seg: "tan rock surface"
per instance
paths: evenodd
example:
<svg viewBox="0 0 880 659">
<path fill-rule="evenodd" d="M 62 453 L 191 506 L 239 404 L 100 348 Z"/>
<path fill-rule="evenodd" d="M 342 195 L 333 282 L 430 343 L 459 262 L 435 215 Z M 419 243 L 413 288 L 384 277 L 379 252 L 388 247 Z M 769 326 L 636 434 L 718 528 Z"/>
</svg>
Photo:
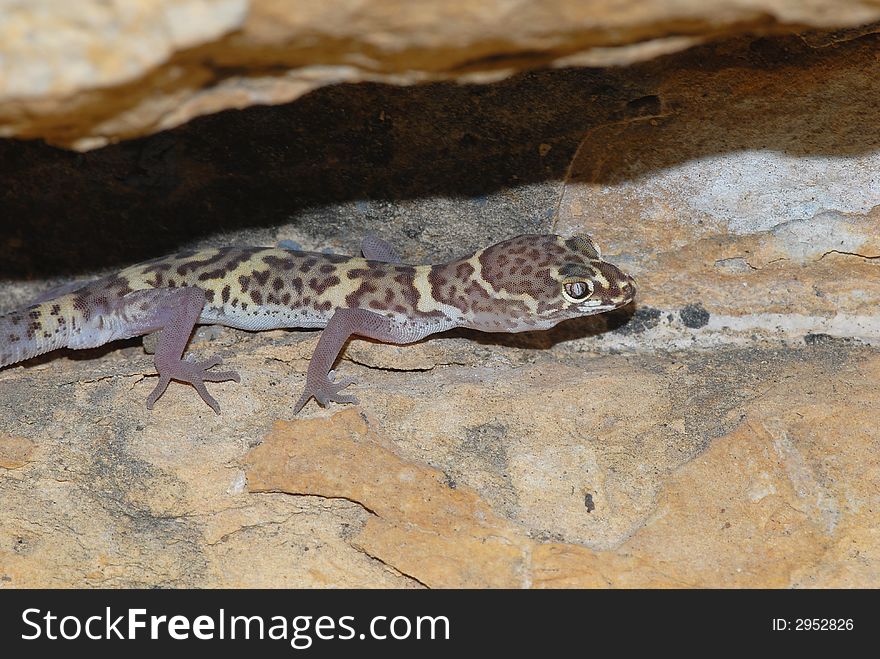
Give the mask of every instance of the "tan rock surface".
<svg viewBox="0 0 880 659">
<path fill-rule="evenodd" d="M 15 412 L 3 410 L 4 424 L 16 438 L 6 442 L 0 467 L 0 577 L 7 586 L 124 585 L 281 586 L 875 586 L 880 584 L 880 557 L 877 554 L 880 435 L 872 418 L 880 400 L 880 354 L 873 348 L 831 339 L 797 348 L 730 348 L 717 352 L 603 356 L 577 349 L 597 339 L 560 343 L 548 350 L 482 345 L 463 339 L 437 339 L 409 348 L 424 364 L 442 343 L 448 362 L 429 371 L 386 370 L 347 362 L 341 367 L 363 383 L 356 387 L 363 406 L 344 410 L 307 408 L 307 418 L 273 424 L 271 418 L 289 406 L 302 380 L 300 359 L 288 356 L 278 336 L 225 331 L 215 342 L 244 375 L 242 383 L 213 387 L 225 413 L 217 418 L 183 384 L 172 387 L 151 414 L 141 404 L 152 383 L 144 378 L 150 361 L 136 348 L 108 352 L 97 359 L 51 361 L 51 378 L 39 376 L 50 364 L 4 371 L 0 377 L 0 400 L 11 401 L 13 390 L 30 390 Z M 377 352 L 366 362 L 391 360 L 385 346 L 359 345 L 364 352 Z M 311 342 L 294 333 L 290 356 Z"/>
<path fill-rule="evenodd" d="M 725 35 L 845 28 L 832 35 L 808 37 L 821 46 L 872 29 L 858 27 L 880 20 L 878 0 L 667 0 L 608 2 L 601 0 L 556 0 L 550 3 L 503 0 L 482 3 L 408 0 L 310 2 L 293 5 L 285 0 L 113 0 L 85 0 L 67 5 L 49 0 L 1 0 L 0 5 L 0 136 L 37 137 L 82 150 L 176 126 L 194 117 L 225 109 L 288 102 L 322 85 L 371 80 L 409 84 L 430 79 L 488 80 L 538 66 L 605 66 L 642 60 Z"/>
<path fill-rule="evenodd" d="M 637 275 L 641 295 L 635 308 L 546 331 L 500 336 L 460 331 L 407 347 L 353 341 L 339 367 L 359 382 L 353 389 L 363 405 L 347 409 L 309 406 L 301 419 L 283 422 L 300 389 L 316 333 L 276 331 L 256 334 L 204 327 L 191 349 L 199 358 L 219 351 L 243 381 L 211 385 L 224 413 L 216 418 L 191 389 L 175 383 L 151 413 L 142 406 L 153 384 L 151 360 L 137 340 L 90 351 L 53 354 L 0 371 L 0 586 L 876 587 L 880 584 L 878 431 L 875 419 L 880 401 L 878 35 L 850 38 L 868 28 L 798 37 L 735 38 L 621 68 L 533 73 L 492 85 L 328 87 L 290 105 L 213 116 L 169 132 L 79 155 L 32 142 L 0 141 L 0 303 L 5 311 L 38 290 L 196 244 L 298 242 L 353 253 L 364 230 L 378 231 L 411 260 L 445 258 L 514 233 L 589 231 L 612 259 Z M 34 134 L 111 140 L 228 105 L 217 89 L 227 83 L 243 106 L 255 98 L 237 86 L 286 79 L 304 48 L 286 42 L 293 27 L 283 20 L 264 20 L 263 45 L 253 47 L 250 27 L 175 55 L 146 76 L 72 96 L 63 121 L 77 115 L 76 102 L 88 102 L 89 126 L 61 121 L 49 101 L 48 114 L 28 114 Z M 369 75 L 417 53 L 395 34 L 370 44 L 378 63 Z M 217 54 L 215 46 L 237 44 L 219 69 L 188 65 Z M 657 33 L 629 35 L 628 48 L 658 47 Z M 584 51 L 613 61 L 622 53 L 616 42 Z M 818 12 L 821 3 L 778 3 L 786 11 Z M 261 69 L 229 69 L 238 55 L 259 61 Z M 482 60 L 493 75 L 513 66 L 509 60 Z M 630 19 L 653 3 L 620 3 Z M 352 51 L 352 43 L 335 40 L 335 57 Z M 359 77 L 368 64 L 346 61 Z M 325 84 L 324 69 L 306 84 Z"/>
<path fill-rule="evenodd" d="M 880 179 L 880 128 L 864 118 L 880 114 L 878 40 L 873 36 L 813 58 L 803 46 L 789 40 L 755 42 L 747 49 L 722 45 L 706 49 L 704 57 L 725 62 L 709 71 L 687 66 L 650 65 L 636 81 L 646 93 L 627 115 L 588 132 L 569 170 L 554 226 L 561 233 L 585 232 L 603 237 L 605 251 L 616 256 L 638 279 L 645 331 L 632 337 L 633 344 L 664 347 L 753 341 L 754 337 L 796 339 L 813 332 L 880 342 Z M 668 58 L 683 64 L 687 56 Z"/>
</svg>

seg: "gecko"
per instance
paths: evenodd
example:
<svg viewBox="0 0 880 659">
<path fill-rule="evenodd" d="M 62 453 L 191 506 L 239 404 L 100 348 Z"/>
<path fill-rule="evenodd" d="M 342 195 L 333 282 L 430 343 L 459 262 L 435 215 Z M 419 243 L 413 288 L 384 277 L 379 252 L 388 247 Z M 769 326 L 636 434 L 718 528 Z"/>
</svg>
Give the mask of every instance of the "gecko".
<svg viewBox="0 0 880 659">
<path fill-rule="evenodd" d="M 292 410 L 295 417 L 313 396 L 322 407 L 331 403 L 358 403 L 356 397 L 342 391 L 355 381 L 337 375 L 332 366 L 352 335 L 395 344 L 413 343 L 435 333 L 459 327 L 491 332 L 517 332 L 546 329 L 564 320 L 613 310 L 634 300 L 635 280 L 601 257 L 600 250 L 588 236 L 520 235 L 443 264 L 409 265 L 402 262 L 391 244 L 370 234 L 361 243 L 361 257 L 264 247 L 230 247 L 187 251 L 141 263 L 94 281 L 74 283 L 43 295 L 27 307 L 0 316 L 0 368 L 61 348 L 82 349 L 158 332 L 154 361 L 159 380 L 145 402 L 150 410 L 172 381 L 191 384 L 217 415 L 221 408 L 205 387 L 205 382 L 241 381 L 237 372 L 211 370 L 223 362 L 217 355 L 201 362 L 184 355 L 195 324 L 215 324 L 253 331 L 286 328 L 324 328 L 307 368 L 305 388 Z"/>
</svg>

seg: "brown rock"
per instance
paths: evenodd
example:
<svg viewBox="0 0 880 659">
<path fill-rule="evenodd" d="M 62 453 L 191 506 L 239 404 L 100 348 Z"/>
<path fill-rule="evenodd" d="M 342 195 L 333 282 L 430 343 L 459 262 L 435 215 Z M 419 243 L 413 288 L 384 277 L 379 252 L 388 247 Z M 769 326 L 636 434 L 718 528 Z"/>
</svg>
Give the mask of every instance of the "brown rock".
<svg viewBox="0 0 880 659">
<path fill-rule="evenodd" d="M 850 587 L 878 581 L 876 544 L 878 475 L 875 466 L 856 457 L 863 448 L 871 451 L 880 445 L 880 434 L 869 418 L 878 392 L 861 373 L 847 383 L 853 398 L 843 396 L 835 404 L 808 402 L 803 382 L 788 380 L 755 405 L 755 418 L 747 418 L 735 431 L 713 443 L 711 449 L 671 477 L 651 519 L 619 550 L 634 555 L 652 554 L 658 571 L 670 578 L 697 585 L 712 584 L 741 587 Z M 874 373 L 880 364 L 875 358 L 867 364 L 864 373 Z M 795 409 L 786 409 L 788 401 L 799 399 L 805 402 Z M 694 494 L 706 488 L 710 480 L 714 484 L 705 496 Z M 840 381 L 835 378 L 829 385 L 833 387 Z"/>
<path fill-rule="evenodd" d="M 402 459 L 380 442 L 363 416 L 352 410 L 316 420 L 282 424 L 248 457 L 248 480 L 251 490 L 339 497 L 357 502 L 374 514 L 352 544 L 418 582 L 435 587 L 650 587 L 715 586 L 733 587 L 848 586 L 879 582 L 880 572 L 871 540 L 876 536 L 877 469 L 857 457 L 862 447 L 875 452 L 880 436 L 868 417 L 878 398 L 877 387 L 867 386 L 880 368 L 880 359 L 873 355 L 859 376 L 846 378 L 845 394 L 841 376 L 824 372 L 822 405 L 810 402 L 817 374 L 809 364 L 786 363 L 776 386 L 750 396 L 742 409 L 747 417 L 692 460 L 683 462 L 664 478 L 655 469 L 664 460 L 653 457 L 636 458 L 626 467 L 638 473 L 642 465 L 652 465 L 654 475 L 641 477 L 641 486 L 651 491 L 649 508 L 636 516 L 622 544 L 605 535 L 609 549 L 598 551 L 574 544 L 535 542 L 527 528 L 557 524 L 558 537 L 573 537 L 563 520 L 576 518 L 578 511 L 561 508 L 562 493 L 551 493 L 556 505 L 555 515 L 525 499 L 519 506 L 536 509 L 534 519 L 519 514 L 520 525 L 497 515 L 498 495 L 491 496 L 492 509 L 473 490 L 440 471 Z M 534 476 L 556 474 L 561 466 L 542 458 L 533 463 L 532 481 L 514 484 L 516 494 L 545 491 Z M 608 484 L 598 506 L 613 517 L 628 515 L 618 507 L 621 487 Z M 655 410 L 659 407 L 632 389 L 624 398 Z M 615 473 L 613 451 L 605 446 L 603 474 Z M 524 420 L 507 415 L 510 436 L 523 431 Z M 422 450 L 427 455 L 437 454 L 440 436 L 421 436 L 434 447 Z M 542 422 L 544 442 L 563 439 Z M 451 401 L 460 405 L 471 396 L 466 385 Z M 511 406 L 540 410 L 511 394 Z M 455 436 L 463 431 L 448 426 L 434 431 Z M 645 376 L 635 373 L 623 377 L 634 383 Z M 466 477 L 486 484 L 477 472 L 469 472 Z M 790 409 L 790 400 L 803 400 L 801 407 Z M 436 428 L 429 416 L 421 428 Z M 533 391 L 536 400 L 554 400 Z M 842 426 L 840 418 L 852 420 L 853 426 Z M 572 461 L 559 458 L 570 470 Z M 422 415 L 417 408 L 404 414 Z"/>
<path fill-rule="evenodd" d="M 629 345 L 714 345 L 721 341 L 747 342 L 755 336 L 796 340 L 811 332 L 880 341 L 880 277 L 876 276 L 880 247 L 880 191 L 875 174 L 880 163 L 880 129 L 863 118 L 880 112 L 876 37 L 850 43 L 835 53 L 815 53 L 793 40 L 752 42 L 747 48 L 720 46 L 707 49 L 705 55 L 721 64 L 709 74 L 687 66 L 650 65 L 637 81 L 646 95 L 628 114 L 588 132 L 570 169 L 555 227 L 561 233 L 585 232 L 602 237 L 603 247 L 637 277 L 642 314 L 655 313 L 651 326 L 633 334 Z M 670 58 L 684 65 L 687 54 Z M 704 317 L 692 317 L 696 307 Z"/>
<path fill-rule="evenodd" d="M 501 519 L 469 488 L 457 488 L 436 469 L 404 461 L 368 435 L 368 424 L 357 410 L 346 410 L 330 418 L 278 424 L 262 445 L 252 451 L 247 460 L 248 485 L 251 491 L 281 491 L 346 499 L 358 502 L 374 515 L 353 542 L 357 547 L 423 584 L 434 587 L 515 587 L 523 584 L 525 551 L 530 542 Z"/>
<path fill-rule="evenodd" d="M 268 359 L 271 332 L 243 340 L 226 331 L 214 343 L 238 346 L 234 362 L 243 381 L 212 386 L 225 412 L 218 418 L 184 385 L 173 385 L 152 413 L 145 410 L 150 357 L 131 349 L 85 360 L 53 359 L 52 369 L 12 368 L 0 376 L 0 401 L 16 401 L 16 413 L 2 417 L 12 436 L 42 447 L 23 459 L 5 443 L 7 469 L 0 478 L 0 577 L 10 585 L 375 586 L 637 587 L 642 586 L 873 586 L 880 583 L 877 551 L 878 433 L 872 417 L 880 399 L 880 358 L 876 349 L 829 338 L 796 348 L 727 348 L 710 352 L 598 355 L 563 342 L 549 349 L 480 346 L 462 340 L 448 343 L 456 364 L 403 373 L 345 363 L 345 372 L 357 378 L 361 407 L 343 410 L 306 407 L 307 418 L 278 424 L 256 448 L 278 409 L 288 408 L 303 380 L 297 364 Z M 495 358 L 476 367 L 466 355 L 487 349 Z M 196 344 L 194 350 L 214 353 L 219 346 Z"/>
<path fill-rule="evenodd" d="M 22 467 L 30 462 L 35 448 L 34 442 L 25 438 L 4 434 L 0 434 L 0 468 L 12 470 Z"/>
<path fill-rule="evenodd" d="M 112 4 L 88 0 L 65 6 L 38 0 L 24 4 L 12 2 L 13 11 L 0 11 L 0 54 L 8 64 L 0 73 L 0 136 L 37 137 L 82 150 L 176 126 L 194 117 L 224 109 L 288 102 L 322 85 L 372 80 L 408 84 L 439 78 L 485 81 L 537 66 L 606 66 L 643 60 L 724 35 L 789 31 L 805 28 L 854 28 L 812 38 L 813 43 L 835 42 L 866 32 L 856 27 L 880 19 L 880 7 L 868 0 L 765 0 L 652 2 L 608 3 L 601 1 L 560 0 L 550 3 L 461 2 L 389 0 L 368 4 L 345 1 L 299 4 L 294 12 L 286 0 L 163 0 L 159 3 L 134 0 Z"/>
<path fill-rule="evenodd" d="M 289 106 L 225 113 L 164 134 L 79 155 L 17 140 L 2 142 L 4 218 L 13 218 L 0 240 L 3 309 L 25 302 L 36 290 L 195 244 L 271 243 L 284 237 L 353 254 L 364 230 L 378 230 L 415 261 L 449 257 L 520 231 L 586 231 L 640 282 L 636 308 L 535 333 L 492 335 L 461 331 L 402 348 L 352 340 L 338 368 L 356 379 L 357 409 L 306 407 L 303 418 L 276 424 L 298 396 L 318 333 L 201 330 L 190 345 L 195 357 L 220 353 L 243 380 L 209 385 L 224 413 L 216 417 L 189 387 L 175 382 L 151 413 L 142 404 L 154 384 L 152 361 L 135 340 L 90 351 L 60 352 L 0 371 L 0 584 L 6 586 L 621 587 L 880 586 L 876 414 L 880 390 L 878 342 L 878 268 L 877 125 L 877 36 L 855 32 L 730 39 L 623 68 L 540 72 L 491 85 L 358 86 L 327 88 Z M 58 99 L 27 100 L 37 111 L 20 114 L 28 130 L 60 140 L 113 140 L 235 103 L 274 102 L 337 75 L 401 80 L 499 75 L 514 67 L 595 57 L 612 63 L 678 48 L 708 35 L 705 18 L 689 23 L 633 30 L 659 3 L 633 3 L 610 43 L 607 28 L 539 38 L 561 46 L 512 60 L 480 57 L 501 47 L 464 30 L 459 50 L 421 42 L 450 35 L 415 30 L 378 39 L 361 19 L 362 40 L 344 40 L 345 26 L 334 23 L 308 43 L 290 41 L 294 26 L 267 3 L 263 23 L 171 55 L 167 63 L 73 96 L 60 114 Z M 703 3 L 721 34 L 747 5 Z M 504 27 L 520 35 L 540 24 L 542 10 L 531 10 Z M 820 3 L 777 3 L 793 23 Z M 332 54 L 334 70 L 307 68 L 299 58 Z M 410 76 L 395 69 L 407 58 L 427 68 Z M 386 24 L 413 19 L 406 11 Z"/>
</svg>

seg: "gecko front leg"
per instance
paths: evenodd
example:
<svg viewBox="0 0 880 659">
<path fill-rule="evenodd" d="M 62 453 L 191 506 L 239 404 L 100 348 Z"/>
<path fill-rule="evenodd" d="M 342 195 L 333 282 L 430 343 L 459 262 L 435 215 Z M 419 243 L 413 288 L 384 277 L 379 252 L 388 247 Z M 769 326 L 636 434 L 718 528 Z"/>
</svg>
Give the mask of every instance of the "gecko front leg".
<svg viewBox="0 0 880 659">
<path fill-rule="evenodd" d="M 353 335 L 363 336 L 384 342 L 400 344 L 414 342 L 425 334 L 410 331 L 386 317 L 368 310 L 353 308 L 341 308 L 336 310 L 321 335 L 307 371 L 307 381 L 303 394 L 294 406 L 293 415 L 297 414 L 313 396 L 321 406 L 326 406 L 328 402 L 345 403 L 358 403 L 357 397 L 347 394 L 341 394 L 340 391 L 355 381 L 345 377 L 334 382 L 331 378 L 331 368 L 348 339 Z"/>
</svg>

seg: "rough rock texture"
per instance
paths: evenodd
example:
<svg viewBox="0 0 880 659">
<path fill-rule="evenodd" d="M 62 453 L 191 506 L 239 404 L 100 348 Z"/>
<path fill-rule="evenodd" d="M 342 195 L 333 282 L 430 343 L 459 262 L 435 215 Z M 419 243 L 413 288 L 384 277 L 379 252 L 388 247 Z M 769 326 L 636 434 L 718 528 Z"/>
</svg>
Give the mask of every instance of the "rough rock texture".
<svg viewBox="0 0 880 659">
<path fill-rule="evenodd" d="M 718 352 L 604 356 L 578 350 L 579 340 L 547 350 L 482 345 L 463 339 L 438 339 L 447 363 L 427 371 L 394 372 L 347 363 L 342 368 L 362 381 L 363 407 L 314 413 L 315 418 L 271 424 L 270 419 L 292 401 L 314 340 L 227 332 L 218 341 L 244 375 L 244 382 L 214 387 L 225 413 L 217 418 L 183 385 L 173 387 L 151 415 L 141 405 L 151 386 L 149 358 L 135 348 L 104 353 L 99 360 L 48 362 L 2 378 L 4 434 L 0 446 L 4 508 L 0 512 L 0 577 L 5 585 L 202 586 L 752 586 L 875 586 L 879 584 L 880 435 L 874 419 L 879 400 L 880 350 L 830 339 L 790 348 L 726 348 Z M 394 347 L 360 345 L 360 351 L 394 364 Z M 436 345 L 428 343 L 407 349 L 430 366 Z M 12 388 L 27 389 L 31 405 L 17 399 Z"/>
<path fill-rule="evenodd" d="M 687 345 L 695 338 L 702 346 L 735 339 L 751 342 L 756 332 L 796 338 L 812 332 L 880 341 L 880 125 L 865 118 L 880 115 L 880 63 L 875 36 L 858 48 L 840 48 L 834 55 L 816 58 L 805 68 L 802 49 L 784 41 L 757 41 L 745 51 L 719 44 L 705 52 L 718 66 L 669 70 L 662 61 L 644 68 L 646 96 L 631 102 L 632 112 L 589 131 L 572 163 L 554 227 L 563 234 L 585 231 L 603 236 L 605 247 L 639 279 L 643 317 L 650 321 L 649 331 L 633 338 L 640 344 Z"/>
<path fill-rule="evenodd" d="M 291 3 L 287 0 L 85 0 L 65 4 L 47 0 L 0 0 L 0 136 L 42 137 L 53 143 L 86 149 L 176 126 L 194 117 L 225 109 L 287 102 L 323 85 L 371 80 L 405 84 L 439 78 L 484 82 L 537 66 L 602 66 L 631 63 L 685 48 L 712 38 L 737 34 L 803 31 L 819 45 L 873 30 L 864 24 L 880 21 L 880 0 L 559 0 L 537 3 L 527 0 L 493 0 L 475 3 L 464 0 L 341 0 Z M 834 29 L 841 32 L 815 37 L 809 31 Z"/>
<path fill-rule="evenodd" d="M 323 88 L 292 104 L 205 117 L 168 132 L 84 153 L 67 152 L 35 142 L 0 141 L 0 231 L 0 309 L 12 308 L 43 288 L 193 245 L 287 240 L 352 253 L 365 229 L 379 232 L 413 261 L 443 258 L 524 231 L 589 231 L 610 258 L 637 274 L 641 295 L 634 308 L 532 334 L 491 335 L 460 331 L 404 348 L 352 341 L 339 368 L 358 379 L 359 408 L 306 408 L 304 417 L 286 422 L 317 337 L 314 332 L 199 330 L 191 347 L 198 356 L 220 352 L 242 375 L 242 382 L 212 385 L 224 413 L 216 418 L 189 387 L 175 383 L 151 414 L 142 405 L 153 384 L 151 360 L 137 340 L 95 350 L 49 355 L 0 372 L 0 584 L 4 586 L 631 586 L 880 586 L 880 434 L 875 418 L 880 399 L 880 193 L 878 189 L 880 36 L 732 38 L 623 68 L 543 71 L 480 86 L 439 83 L 409 88 L 370 84 Z"/>
</svg>

